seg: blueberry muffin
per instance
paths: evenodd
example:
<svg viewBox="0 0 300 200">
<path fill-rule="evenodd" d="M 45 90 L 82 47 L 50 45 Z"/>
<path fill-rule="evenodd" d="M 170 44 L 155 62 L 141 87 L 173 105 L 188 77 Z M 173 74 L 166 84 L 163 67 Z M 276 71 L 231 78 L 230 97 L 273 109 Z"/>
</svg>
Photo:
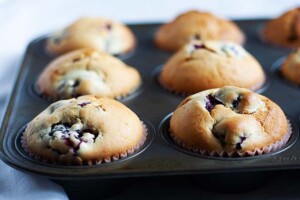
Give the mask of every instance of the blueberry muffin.
<svg viewBox="0 0 300 200">
<path fill-rule="evenodd" d="M 195 93 L 206 89 L 217 88 L 229 85 L 246 88 L 253 90 L 255 90 L 261 87 L 265 80 L 264 73 L 259 63 L 239 45 L 231 42 L 211 41 L 203 41 L 195 40 L 181 49 L 166 62 L 159 76 L 159 81 L 162 86 L 172 91 L 188 94 Z"/>
<path fill-rule="evenodd" d="M 288 80 L 297 85 L 300 85 L 300 49 L 297 49 L 299 50 L 293 52 L 287 57 L 282 65 L 281 70 L 281 74 Z"/>
<path fill-rule="evenodd" d="M 189 11 L 178 16 L 171 22 L 164 25 L 159 28 L 155 36 L 155 42 L 158 47 L 165 50 L 170 51 L 176 51 L 184 45 L 189 42 L 193 39 L 210 40 L 219 40 L 230 41 L 241 44 L 244 42 L 244 36 L 240 29 L 231 21 L 227 21 L 216 16 L 210 13 L 197 11 Z"/>
<path fill-rule="evenodd" d="M 117 101 L 105 97 L 83 96 L 76 99 L 63 100 L 56 102 L 51 105 L 37 116 L 28 124 L 23 137 L 23 145 L 27 151 L 39 158 L 50 162 L 71 165 L 95 164 L 103 162 L 109 162 L 112 160 L 117 160 L 128 155 L 138 149 L 145 141 L 146 134 L 142 124 L 138 117 L 128 108 Z"/>
<path fill-rule="evenodd" d="M 93 50 L 82 49 L 80 50 L 76 50 L 60 56 L 50 63 L 43 71 L 39 77 L 37 83 L 37 88 L 40 94 L 53 100 L 70 98 L 85 95 L 89 95 L 105 96 L 113 98 L 118 98 L 126 96 L 136 90 L 141 85 L 141 77 L 136 69 L 128 66 L 118 59 L 106 53 Z"/>
<path fill-rule="evenodd" d="M 222 156 L 227 155 L 231 156 L 235 154 L 242 156 L 252 155 L 265 153 L 276 150 L 287 142 L 291 134 L 290 125 L 280 107 L 269 99 L 246 89 L 230 86 L 208 90 L 190 96 L 180 103 L 173 115 L 170 122 L 170 132 L 175 141 L 182 146 L 190 150 L 201 153 L 207 153 L 210 155 Z"/>
<path fill-rule="evenodd" d="M 296 8 L 294 9 L 289 11 L 283 14 L 277 18 L 267 22 L 263 30 L 262 34 L 264 40 L 271 43 L 281 46 L 296 48 L 294 47 L 300 47 L 300 8 Z"/>
<path fill-rule="evenodd" d="M 110 54 L 118 55 L 127 53 L 133 50 L 135 46 L 135 38 L 133 34 L 130 29 L 126 26 L 118 22 L 109 19 L 101 18 L 96 18 L 84 17 L 76 21 L 63 30 L 56 33 L 47 40 L 46 46 L 49 52 L 56 54 L 62 54 L 74 50 L 84 48 L 88 48 L 109 53 Z"/>
</svg>

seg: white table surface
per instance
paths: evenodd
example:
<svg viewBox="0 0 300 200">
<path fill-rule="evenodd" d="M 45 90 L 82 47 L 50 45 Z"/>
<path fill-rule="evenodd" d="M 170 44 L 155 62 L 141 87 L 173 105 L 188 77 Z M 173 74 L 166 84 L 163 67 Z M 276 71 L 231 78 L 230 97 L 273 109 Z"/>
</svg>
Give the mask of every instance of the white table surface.
<svg viewBox="0 0 300 200">
<path fill-rule="evenodd" d="M 208 11 L 212 12 L 221 17 L 233 19 L 273 18 L 285 11 L 300 5 L 300 0 L 153 0 L 149 1 L 135 0 L 120 1 L 115 0 L 11 0 L 0 0 L 0 97 L 0 112 L 4 101 L 10 92 L 27 45 L 31 40 L 39 36 L 64 27 L 76 19 L 82 16 L 104 16 L 128 23 L 140 23 L 163 22 L 169 21 L 179 14 L 190 9 L 195 9 Z M 42 199 L 62 199 L 66 197 L 61 188 L 54 185 L 50 181 L 21 173 L 7 166 L 0 161 L 0 199 Z M 32 192 L 24 194 L 27 189 Z M 15 190 L 16 185 L 21 189 Z"/>
</svg>

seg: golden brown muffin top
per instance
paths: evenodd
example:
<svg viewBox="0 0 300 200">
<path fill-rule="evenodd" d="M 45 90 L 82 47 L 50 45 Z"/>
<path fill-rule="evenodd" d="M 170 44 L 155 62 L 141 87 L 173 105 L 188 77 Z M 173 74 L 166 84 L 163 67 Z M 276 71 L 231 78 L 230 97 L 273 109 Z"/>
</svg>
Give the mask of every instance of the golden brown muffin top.
<svg viewBox="0 0 300 200">
<path fill-rule="evenodd" d="M 58 54 L 62 54 L 74 50 L 83 48 L 87 48 L 106 52 L 110 54 L 122 54 L 126 53 L 130 51 L 134 48 L 135 44 L 135 37 L 131 31 L 128 27 L 118 22 L 114 21 L 110 19 L 102 18 L 82 17 L 71 24 L 63 30 L 56 33 L 47 40 L 47 48 L 51 53 Z"/>
<path fill-rule="evenodd" d="M 239 45 L 231 42 L 213 41 L 203 41 L 195 40 L 182 48 L 167 61 L 162 70 L 159 76 L 160 83 L 166 88 L 172 91 L 188 94 L 197 92 L 208 89 L 222 87 L 227 85 L 231 85 L 255 90 L 261 87 L 265 80 L 265 77 L 262 68 L 255 58 L 248 53 Z"/>
<path fill-rule="evenodd" d="M 105 96 L 115 98 L 123 97 L 129 94 L 139 87 L 141 83 L 141 77 L 136 69 L 127 65 L 117 58 L 106 53 L 93 50 L 83 49 L 79 50 L 76 50 L 60 56 L 54 60 L 47 66 L 39 77 L 37 84 L 40 93 L 45 96 L 55 100 L 58 99 L 65 99 L 85 95 L 90 95 Z"/>
<path fill-rule="evenodd" d="M 48 161 L 66 164 L 83 164 L 99 162 L 104 159 L 111 159 L 113 156 L 118 157 L 138 145 L 143 138 L 143 127 L 138 117 L 127 107 L 115 100 L 103 97 L 102 98 L 91 96 L 83 96 L 76 99 L 62 100 L 52 104 L 32 120 L 28 125 L 25 131 L 25 137 L 28 149 L 32 153 L 39 156 Z"/>
<path fill-rule="evenodd" d="M 224 151 L 231 152 L 238 151 L 243 152 L 248 151 L 253 151 L 257 148 L 261 149 L 277 142 L 281 140 L 288 131 L 288 126 L 286 118 L 283 112 L 274 102 L 263 96 L 248 90 L 231 86 L 204 91 L 187 97 L 178 107 L 175 111 L 171 119 L 170 126 L 170 130 L 176 139 L 194 148 L 210 151 Z"/>
</svg>

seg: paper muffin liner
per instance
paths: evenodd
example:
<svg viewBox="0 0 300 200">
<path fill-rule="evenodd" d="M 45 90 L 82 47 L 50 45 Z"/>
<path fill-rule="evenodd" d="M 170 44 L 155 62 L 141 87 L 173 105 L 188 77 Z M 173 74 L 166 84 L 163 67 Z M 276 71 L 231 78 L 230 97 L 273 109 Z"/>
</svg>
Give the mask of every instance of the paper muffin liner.
<svg viewBox="0 0 300 200">
<path fill-rule="evenodd" d="M 137 145 L 126 151 L 117 155 L 112 155 L 109 157 L 102 159 L 98 161 L 91 160 L 83 162 L 82 166 L 83 165 L 98 165 L 104 163 L 109 163 L 111 162 L 120 160 L 132 155 L 142 148 L 141 147 L 144 145 L 148 135 L 148 129 L 146 125 L 141 121 L 143 128 L 143 133 L 142 138 Z M 56 160 L 54 161 L 51 161 L 41 156 L 30 151 L 27 145 L 27 141 L 25 135 L 25 130 L 23 134 L 21 137 L 21 145 L 26 153 L 30 156 L 37 160 L 47 163 L 59 164 L 61 163 Z M 71 165 L 73 164 L 68 164 Z"/>
<path fill-rule="evenodd" d="M 287 130 L 286 134 L 280 140 L 273 143 L 268 146 L 261 148 L 255 148 L 254 150 L 240 151 L 209 151 L 204 149 L 200 149 L 196 147 L 193 147 L 189 145 L 184 143 L 175 137 L 175 135 L 169 130 L 171 138 L 176 144 L 182 148 L 191 152 L 199 154 L 199 155 L 217 157 L 227 157 L 231 158 L 236 157 L 244 157 L 257 156 L 270 153 L 280 149 L 282 147 L 288 142 L 292 133 L 292 128 L 289 120 L 287 120 L 288 127 Z"/>
</svg>

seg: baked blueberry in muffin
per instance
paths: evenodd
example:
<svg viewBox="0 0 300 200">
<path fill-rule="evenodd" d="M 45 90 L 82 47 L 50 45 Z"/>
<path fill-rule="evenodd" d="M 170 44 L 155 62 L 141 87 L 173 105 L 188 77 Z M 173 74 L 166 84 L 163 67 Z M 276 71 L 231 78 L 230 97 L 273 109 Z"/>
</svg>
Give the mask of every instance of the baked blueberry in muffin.
<svg viewBox="0 0 300 200">
<path fill-rule="evenodd" d="M 281 70 L 280 68 L 282 76 L 291 82 L 297 85 L 300 85 L 300 49 L 298 49 L 290 54 L 285 60 L 282 65 Z"/>
<path fill-rule="evenodd" d="M 83 95 L 90 95 L 105 96 L 113 98 L 117 98 L 124 97 L 136 90 L 141 84 L 141 77 L 136 69 L 128 66 L 117 58 L 114 57 L 106 53 L 93 50 L 82 49 L 80 50 L 76 50 L 60 56 L 53 61 L 47 66 L 39 77 L 37 83 L 37 87 L 40 94 L 53 100 L 62 99 L 66 99 Z"/>
<path fill-rule="evenodd" d="M 179 49 L 187 43 L 194 39 L 199 40 L 215 40 L 230 41 L 241 44 L 244 42 L 244 36 L 240 29 L 236 26 L 233 22 L 222 19 L 210 13 L 198 11 L 189 11 L 182 14 L 177 17 L 171 22 L 164 25 L 159 28 L 155 36 L 155 42 L 158 47 L 165 50 L 170 51 L 175 51 Z"/>
<path fill-rule="evenodd" d="M 129 52 L 133 50 L 135 46 L 135 37 L 131 31 L 128 27 L 118 22 L 109 19 L 103 18 L 99 18 L 83 17 L 74 22 L 63 30 L 56 33 L 47 40 L 47 47 L 48 51 L 54 54 L 62 54 L 74 50 L 83 48 L 87 48 L 105 52 L 116 55 L 120 54 L 124 54 Z"/>
<path fill-rule="evenodd" d="M 83 96 L 76 99 L 62 100 L 52 104 L 37 116 L 28 124 L 23 137 L 23 145 L 30 154 L 49 162 L 71 165 L 98 164 L 104 162 L 109 162 L 113 160 L 117 160 L 125 157 L 137 150 L 144 143 L 146 136 L 145 130 L 139 118 L 128 108 L 122 104 L 112 99 L 104 97 L 100 98 L 92 96 Z"/>
<path fill-rule="evenodd" d="M 237 155 L 241 156 L 254 155 L 268 153 L 282 147 L 288 140 L 291 134 L 290 125 L 280 107 L 269 99 L 246 89 L 230 86 L 208 90 L 200 92 L 188 97 L 180 103 L 173 115 L 170 122 L 170 133 L 175 142 L 187 149 L 203 154 L 219 156 L 230 156 Z"/>
<path fill-rule="evenodd" d="M 268 21 L 265 26 L 262 33 L 263 39 L 269 42 L 280 46 L 291 47 L 295 48 L 296 47 L 300 47 L 300 8 L 296 8 L 283 13 L 282 15 L 275 19 Z"/>
<path fill-rule="evenodd" d="M 195 93 L 203 90 L 222 87 L 228 85 L 247 88 L 253 90 L 260 88 L 263 84 L 265 80 L 265 76 L 261 66 L 256 60 L 256 59 L 247 52 L 239 45 L 231 42 L 213 41 L 205 41 L 195 40 L 182 48 L 177 52 L 165 63 L 159 76 L 159 81 L 162 86 L 172 91 L 188 94 Z"/>
</svg>

